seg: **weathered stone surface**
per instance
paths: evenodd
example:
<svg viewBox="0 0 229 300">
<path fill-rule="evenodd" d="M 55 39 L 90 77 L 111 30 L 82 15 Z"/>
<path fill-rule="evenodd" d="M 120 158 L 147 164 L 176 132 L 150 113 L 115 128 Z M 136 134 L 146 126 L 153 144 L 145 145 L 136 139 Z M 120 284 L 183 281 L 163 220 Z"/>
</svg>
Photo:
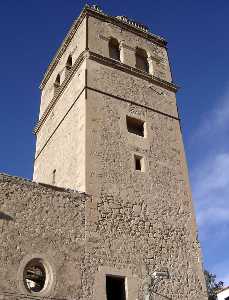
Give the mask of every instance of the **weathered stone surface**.
<svg viewBox="0 0 229 300">
<path fill-rule="evenodd" d="M 82 285 L 81 283 L 84 264 L 83 261 L 85 245 L 85 203 L 90 196 L 69 190 L 38 184 L 19 178 L 0 174 L 0 271 L 0 296 L 5 295 L 2 299 L 7 299 L 10 292 L 14 294 L 13 300 L 25 291 L 20 288 L 20 266 L 24 258 L 35 255 L 44 257 L 52 266 L 55 276 L 55 281 L 51 296 L 59 298 L 64 298 L 73 299 L 82 297 Z"/>
<path fill-rule="evenodd" d="M 18 274 L 27 258 L 41 255 L 44 260 L 48 260 L 53 271 L 53 285 L 43 293 L 36 293 L 37 297 L 52 297 L 64 299 L 106 300 L 106 274 L 125 277 L 128 300 L 145 300 L 150 293 L 158 299 L 169 299 L 206 300 L 206 290 L 201 263 L 201 255 L 196 235 L 196 227 L 185 157 L 176 104 L 175 87 L 171 82 L 171 74 L 165 44 L 160 39 L 124 25 L 118 20 L 107 16 L 97 10 L 85 8 L 77 24 L 70 32 L 45 76 L 42 86 L 42 95 L 40 119 L 36 128 L 37 141 L 33 180 L 61 187 L 47 186 L 4 175 L 0 175 L 0 240 L 1 244 L 0 261 L 0 291 L 4 291 L 6 300 L 10 293 L 25 296 L 30 293 L 25 290 Z M 135 64 L 135 52 L 137 47 L 141 47 L 147 52 L 148 60 L 152 65 L 149 74 L 137 70 Z M 144 137 L 129 132 L 126 123 L 126 115 L 144 121 Z M 121 62 L 109 58 L 108 43 L 111 36 L 120 43 Z M 169 272 L 169 279 L 155 282 L 153 272 L 164 270 Z M 135 168 L 135 156 L 140 156 L 144 162 L 142 172 Z M 66 61 L 70 54 L 74 60 L 71 71 L 66 72 Z M 61 86 L 54 92 L 54 83 L 57 74 L 61 74 Z M 81 194 L 75 190 L 83 191 L 90 195 Z"/>
<path fill-rule="evenodd" d="M 170 274 L 170 279 L 162 281 L 157 287 L 157 291 L 162 295 L 176 299 L 205 299 L 205 290 L 199 260 L 199 251 L 198 244 L 191 232 L 189 206 L 184 206 L 184 213 L 177 216 L 177 205 L 175 201 L 171 207 L 162 206 L 161 213 L 159 208 L 148 211 L 144 205 L 132 200 L 121 209 L 118 199 L 106 193 L 101 194 L 101 199 L 97 201 L 84 194 L 69 190 L 33 183 L 26 180 L 5 175 L 0 175 L 0 212 L 1 230 L 0 241 L 1 245 L 0 260 L 0 289 L 3 299 L 9 299 L 9 293 L 18 296 L 26 291 L 20 289 L 18 274 L 22 260 L 26 257 L 34 255 L 42 255 L 51 263 L 55 273 L 55 286 L 49 296 L 63 299 L 105 299 L 104 279 L 106 274 L 113 274 L 126 276 L 128 284 L 128 293 L 132 295 L 131 299 L 143 299 L 142 285 L 148 274 L 166 267 Z"/>
</svg>

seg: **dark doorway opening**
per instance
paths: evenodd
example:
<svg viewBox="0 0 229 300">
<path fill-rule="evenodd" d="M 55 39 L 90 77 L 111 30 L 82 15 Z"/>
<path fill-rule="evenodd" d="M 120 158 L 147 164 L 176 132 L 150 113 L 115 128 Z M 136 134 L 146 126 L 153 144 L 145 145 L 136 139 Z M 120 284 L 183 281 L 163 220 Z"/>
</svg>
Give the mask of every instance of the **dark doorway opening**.
<svg viewBox="0 0 229 300">
<path fill-rule="evenodd" d="M 106 290 L 107 300 L 126 300 L 125 281 L 125 277 L 124 277 L 108 275 L 106 277 Z"/>
</svg>

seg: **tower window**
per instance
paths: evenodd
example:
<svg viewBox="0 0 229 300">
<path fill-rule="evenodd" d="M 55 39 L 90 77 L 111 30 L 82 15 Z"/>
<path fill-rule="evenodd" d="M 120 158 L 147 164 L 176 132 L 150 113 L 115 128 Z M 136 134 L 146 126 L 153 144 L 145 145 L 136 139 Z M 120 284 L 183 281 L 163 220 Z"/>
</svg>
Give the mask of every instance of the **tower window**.
<svg viewBox="0 0 229 300">
<path fill-rule="evenodd" d="M 147 57 L 147 54 L 145 50 L 138 48 L 136 50 L 135 56 L 136 54 L 136 68 L 137 68 L 148 73 L 149 73 L 149 65 Z"/>
<path fill-rule="evenodd" d="M 126 300 L 125 281 L 125 277 L 124 277 L 108 275 L 106 277 L 106 292 L 107 300 Z"/>
<path fill-rule="evenodd" d="M 54 169 L 52 173 L 52 185 L 55 185 L 56 181 L 56 169 Z"/>
<path fill-rule="evenodd" d="M 66 68 L 67 70 L 71 70 L 72 66 L 72 57 L 70 54 L 69 56 L 66 63 Z"/>
<path fill-rule="evenodd" d="M 54 83 L 54 87 L 56 88 L 60 87 L 60 74 L 58 74 Z"/>
<path fill-rule="evenodd" d="M 112 38 L 109 41 L 109 57 L 116 60 L 120 61 L 120 54 L 119 43 L 116 39 Z"/>
<path fill-rule="evenodd" d="M 145 134 L 144 129 L 144 124 L 145 122 L 139 119 L 134 118 L 129 116 L 126 116 L 127 130 L 131 133 L 144 137 Z"/>
<path fill-rule="evenodd" d="M 143 157 L 138 155 L 134 155 L 135 170 L 143 172 L 144 170 L 144 159 Z"/>
</svg>

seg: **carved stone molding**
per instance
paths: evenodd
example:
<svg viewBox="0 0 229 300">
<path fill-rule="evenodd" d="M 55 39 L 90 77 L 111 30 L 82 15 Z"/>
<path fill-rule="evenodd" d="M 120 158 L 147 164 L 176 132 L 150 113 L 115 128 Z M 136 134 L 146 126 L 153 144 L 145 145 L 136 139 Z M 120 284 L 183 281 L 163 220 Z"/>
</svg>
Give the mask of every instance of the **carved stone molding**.
<svg viewBox="0 0 229 300">
<path fill-rule="evenodd" d="M 176 92 L 179 88 L 178 86 L 174 84 L 159 78 L 153 75 L 151 75 L 143 71 L 138 69 L 114 60 L 110 58 L 102 56 L 96 53 L 89 51 L 88 50 L 89 55 L 88 58 L 97 61 L 105 65 L 113 66 L 113 67 L 133 75 L 139 77 L 163 87 L 171 91 Z"/>
<path fill-rule="evenodd" d="M 73 23 L 71 27 L 53 59 L 49 65 L 46 72 L 45 71 L 44 77 L 40 85 L 40 89 L 43 89 L 63 54 L 66 50 L 68 46 L 76 32 L 83 20 L 87 16 L 92 16 L 99 19 L 104 21 L 109 22 L 131 32 L 143 37 L 151 42 L 155 43 L 165 48 L 167 43 L 165 39 L 161 37 L 140 28 L 140 25 L 138 26 L 116 17 L 109 16 L 103 13 L 99 8 L 91 7 L 86 5 L 80 15 Z M 139 23 L 134 22 L 137 24 Z"/>
</svg>

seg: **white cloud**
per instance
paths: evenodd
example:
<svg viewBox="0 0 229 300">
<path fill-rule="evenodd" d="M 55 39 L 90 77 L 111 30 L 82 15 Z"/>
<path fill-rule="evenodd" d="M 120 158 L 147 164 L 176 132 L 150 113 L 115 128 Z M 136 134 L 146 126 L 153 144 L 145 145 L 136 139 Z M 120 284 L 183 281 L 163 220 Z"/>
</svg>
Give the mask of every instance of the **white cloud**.
<svg viewBox="0 0 229 300">
<path fill-rule="evenodd" d="M 222 97 L 211 111 L 206 114 L 191 139 L 192 148 L 194 147 L 193 143 L 195 142 L 195 149 L 198 150 L 200 157 L 196 159 L 195 167 L 192 164 L 191 173 L 191 178 L 193 194 L 197 211 L 197 219 L 200 226 L 208 225 L 225 222 L 229 222 L 229 139 L 229 86 Z"/>
<path fill-rule="evenodd" d="M 193 194 L 195 201 L 197 212 L 197 220 L 199 226 L 209 226 L 213 224 L 225 222 L 229 222 L 229 157 L 229 153 L 220 153 L 212 157 L 208 157 L 204 162 L 200 162 L 196 168 L 192 173 L 191 177 L 193 189 Z"/>
<path fill-rule="evenodd" d="M 214 157 L 210 155 L 206 160 L 201 162 L 196 168 L 192 174 L 193 180 L 194 180 L 193 191 L 197 198 L 208 196 L 211 192 L 227 188 L 229 184 L 229 153 L 217 153 Z"/>
<path fill-rule="evenodd" d="M 210 137 L 217 136 L 223 130 L 228 130 L 229 128 L 229 86 L 221 98 L 217 103 L 217 104 L 211 111 L 206 113 L 203 117 L 203 119 L 200 125 L 197 129 L 195 133 L 193 135 L 191 142 L 195 143 L 197 139 L 201 140 L 202 138 L 206 139 Z"/>
<path fill-rule="evenodd" d="M 223 280 L 227 286 L 229 279 L 228 267 L 229 263 L 228 258 L 218 256 L 219 253 L 224 256 L 229 245 L 229 171 L 229 87 L 222 98 L 218 101 L 216 106 L 210 112 L 206 113 L 190 141 L 189 148 L 195 149 L 195 156 L 191 165 L 191 177 L 193 196 L 196 209 L 197 222 L 199 227 L 200 239 L 205 248 L 203 249 L 206 254 L 205 260 L 210 272 L 217 274 L 217 280 Z"/>
</svg>

